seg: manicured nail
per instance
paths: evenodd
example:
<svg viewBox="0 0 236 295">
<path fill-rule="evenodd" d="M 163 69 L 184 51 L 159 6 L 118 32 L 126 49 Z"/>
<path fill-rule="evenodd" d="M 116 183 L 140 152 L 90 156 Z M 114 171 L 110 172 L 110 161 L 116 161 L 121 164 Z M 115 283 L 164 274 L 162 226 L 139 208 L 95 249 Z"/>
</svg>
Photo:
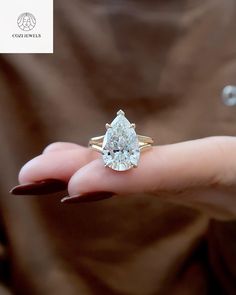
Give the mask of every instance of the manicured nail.
<svg viewBox="0 0 236 295">
<path fill-rule="evenodd" d="M 77 195 L 64 197 L 61 201 L 63 203 L 81 203 L 94 202 L 110 198 L 116 194 L 113 192 L 102 191 L 98 191 L 96 192 L 91 192 L 83 194 L 79 194 Z"/>
<path fill-rule="evenodd" d="M 55 179 L 47 179 L 35 182 L 18 185 L 14 187 L 10 190 L 10 193 L 14 195 L 41 195 L 53 193 L 65 190 L 67 187 L 67 183 L 63 181 Z"/>
</svg>

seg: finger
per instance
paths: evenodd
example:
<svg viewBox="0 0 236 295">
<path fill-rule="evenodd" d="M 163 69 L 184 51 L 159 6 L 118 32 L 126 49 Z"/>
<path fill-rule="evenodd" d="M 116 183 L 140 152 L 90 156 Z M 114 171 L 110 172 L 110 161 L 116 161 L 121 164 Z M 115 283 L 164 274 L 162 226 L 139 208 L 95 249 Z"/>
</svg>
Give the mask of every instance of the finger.
<svg viewBox="0 0 236 295">
<path fill-rule="evenodd" d="M 73 149 L 57 151 L 58 152 L 51 152 L 43 154 L 31 160 L 22 167 L 19 174 L 19 183 L 29 183 L 37 181 L 44 179 L 56 179 L 64 181 L 68 181 L 75 172 L 77 170 L 91 161 L 96 158 L 97 158 L 98 154 L 91 150 L 82 146 L 78 146 L 77 148 Z"/>
<path fill-rule="evenodd" d="M 74 196 L 91 192 L 97 192 L 102 191 L 113 192 L 117 194 L 128 193 L 140 193 L 147 192 L 156 194 L 171 195 L 177 198 L 181 198 L 187 203 L 198 198 L 190 193 L 190 200 L 186 199 L 185 192 L 194 191 L 200 193 L 209 187 L 229 187 L 234 185 L 236 172 L 235 170 L 236 162 L 236 140 L 232 137 L 213 137 L 208 138 L 152 148 L 152 149 L 142 154 L 138 168 L 122 172 L 113 171 L 109 168 L 105 167 L 101 159 L 94 160 L 77 171 L 69 181 L 68 188 L 70 196 Z M 208 194 L 206 202 L 212 203 L 212 194 Z M 227 200 L 227 204 L 236 205 L 235 200 Z M 224 203 L 221 198 L 218 203 Z"/>
<path fill-rule="evenodd" d="M 233 159 L 236 156 L 234 150 L 236 146 L 236 140 L 231 138 L 223 137 L 215 138 L 202 139 L 164 146 L 154 147 L 148 151 L 142 153 L 138 168 L 122 172 L 118 172 L 104 166 L 102 160 L 97 160 L 90 163 L 75 173 L 71 179 L 69 185 L 69 190 L 71 194 L 95 190 L 106 190 L 115 189 L 118 193 L 127 192 L 135 192 L 165 190 L 177 190 L 185 188 L 212 184 L 223 181 L 229 181 L 229 172 L 227 171 L 230 167 Z"/>
<path fill-rule="evenodd" d="M 42 154 L 43 153 L 44 154 L 57 151 L 61 151 L 65 150 L 76 149 L 81 146 L 78 145 L 78 144 L 66 142 L 55 142 L 50 144 L 43 150 Z"/>
</svg>

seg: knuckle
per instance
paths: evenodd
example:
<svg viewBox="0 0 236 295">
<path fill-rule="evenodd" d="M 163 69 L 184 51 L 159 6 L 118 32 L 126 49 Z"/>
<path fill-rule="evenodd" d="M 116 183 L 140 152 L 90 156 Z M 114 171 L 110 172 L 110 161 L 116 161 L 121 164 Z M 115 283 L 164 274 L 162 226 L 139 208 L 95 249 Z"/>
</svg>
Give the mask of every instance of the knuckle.
<svg viewBox="0 0 236 295">
<path fill-rule="evenodd" d="M 231 186 L 233 183 L 235 186 L 236 172 L 236 139 L 233 137 L 224 136 L 226 137 L 221 137 L 213 139 L 215 141 L 214 144 L 214 151 L 215 151 L 214 155 L 217 166 L 215 170 L 214 185 L 219 186 L 217 185 L 222 185 Z"/>
<path fill-rule="evenodd" d="M 62 143 L 63 142 L 56 142 L 52 143 L 47 146 L 44 149 L 42 153 L 44 154 L 50 152 L 52 152 L 59 149 L 61 147 Z"/>
</svg>

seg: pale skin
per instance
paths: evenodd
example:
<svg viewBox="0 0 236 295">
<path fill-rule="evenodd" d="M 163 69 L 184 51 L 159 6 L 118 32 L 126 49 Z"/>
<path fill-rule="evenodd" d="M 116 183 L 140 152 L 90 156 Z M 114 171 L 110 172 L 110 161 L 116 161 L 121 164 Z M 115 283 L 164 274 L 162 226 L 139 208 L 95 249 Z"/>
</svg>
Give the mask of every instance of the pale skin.
<svg viewBox="0 0 236 295">
<path fill-rule="evenodd" d="M 159 199 L 182 204 L 192 207 L 202 211 L 210 217 L 222 220 L 236 219 L 236 138 L 227 136 L 219 136 L 160 146 L 155 146 L 146 151 L 142 152 L 140 161 L 138 167 L 122 172 L 113 171 L 111 168 L 105 167 L 100 154 L 88 148 L 72 143 L 60 142 L 52 143 L 44 149 L 43 153 L 25 164 L 20 171 L 19 176 L 19 180 L 20 184 L 28 183 L 45 179 L 58 179 L 68 182 L 68 191 L 70 196 L 98 191 L 105 191 L 114 192 L 119 197 L 123 197 L 129 194 L 129 197 L 135 197 L 135 193 L 143 193 L 153 195 Z"/>
</svg>

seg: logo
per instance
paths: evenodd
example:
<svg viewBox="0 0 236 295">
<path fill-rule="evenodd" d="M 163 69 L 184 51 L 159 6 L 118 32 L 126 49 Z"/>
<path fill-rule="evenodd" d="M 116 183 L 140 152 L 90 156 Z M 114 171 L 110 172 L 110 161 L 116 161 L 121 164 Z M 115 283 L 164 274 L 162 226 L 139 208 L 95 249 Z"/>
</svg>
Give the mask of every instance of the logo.
<svg viewBox="0 0 236 295">
<path fill-rule="evenodd" d="M 18 17 L 17 22 L 19 28 L 24 31 L 29 31 L 33 30 L 36 25 L 36 19 L 33 14 L 26 12 L 24 13 L 23 13 Z"/>
<path fill-rule="evenodd" d="M 53 37 L 54 33 L 53 22 L 54 24 L 53 14 L 54 0 L 41 0 L 37 1 L 29 0 L 0 0 L 0 54 L 9 53 L 30 53 L 34 54 L 43 53 L 53 53 L 54 49 L 54 42 Z M 1 3 L 4 3 L 3 7 L 1 7 Z"/>
</svg>

